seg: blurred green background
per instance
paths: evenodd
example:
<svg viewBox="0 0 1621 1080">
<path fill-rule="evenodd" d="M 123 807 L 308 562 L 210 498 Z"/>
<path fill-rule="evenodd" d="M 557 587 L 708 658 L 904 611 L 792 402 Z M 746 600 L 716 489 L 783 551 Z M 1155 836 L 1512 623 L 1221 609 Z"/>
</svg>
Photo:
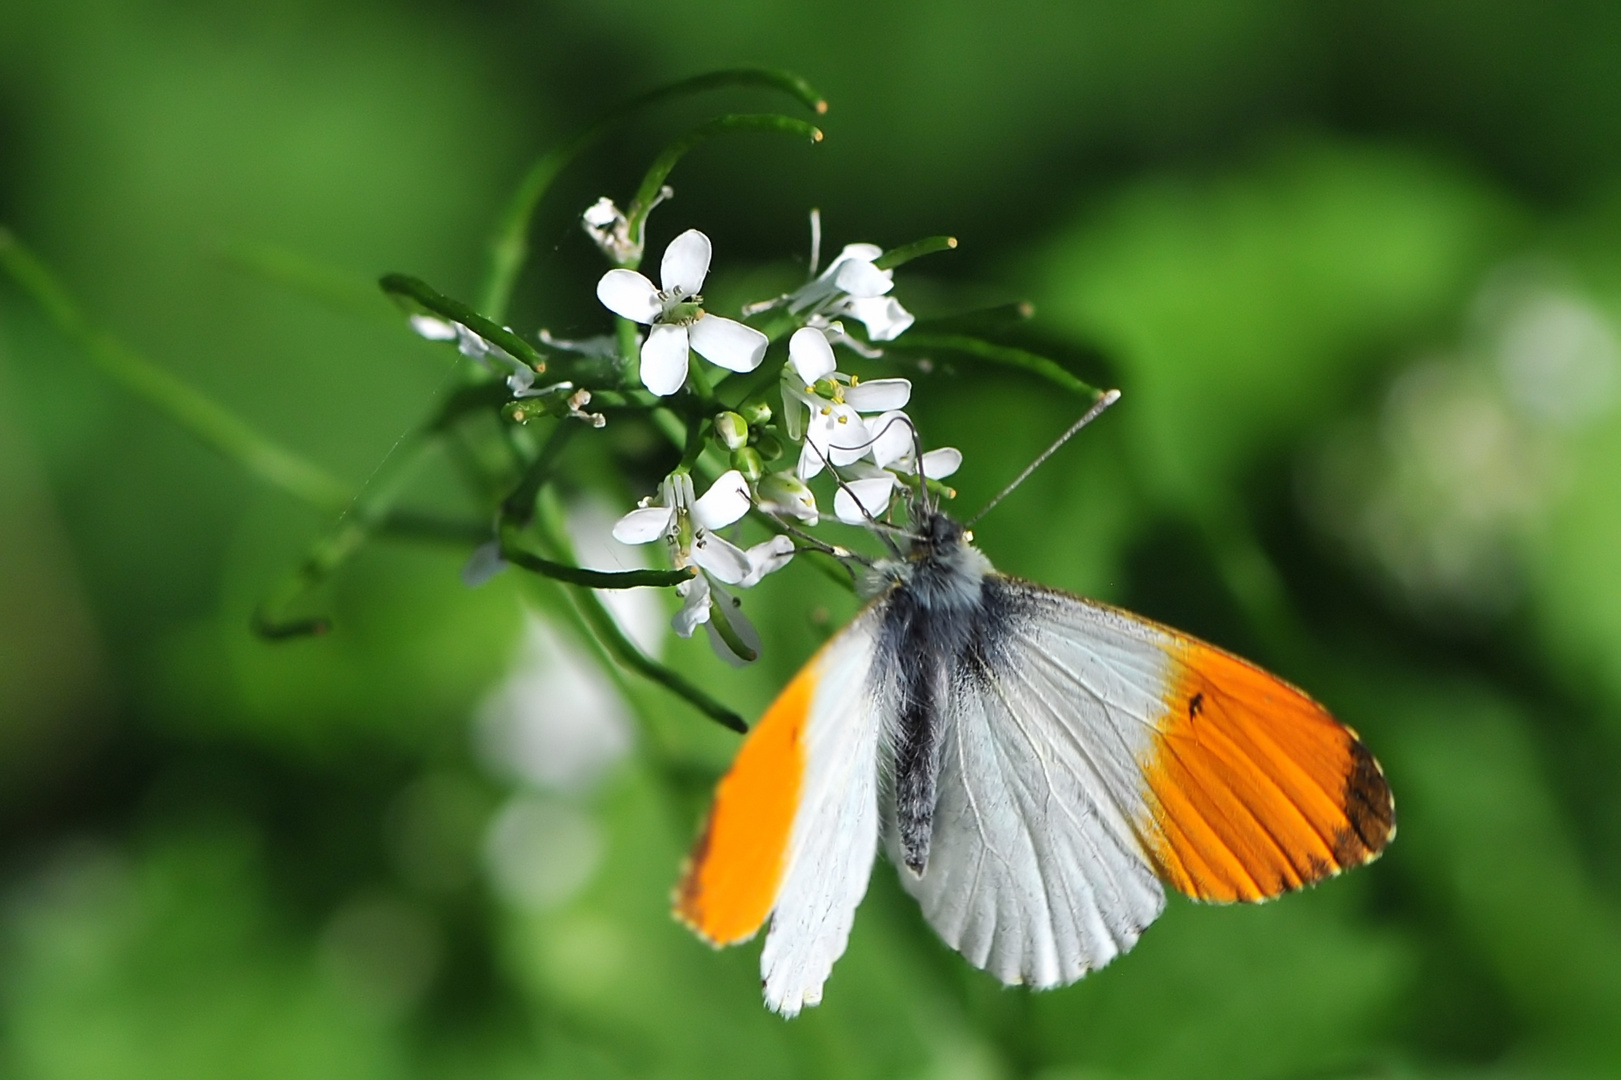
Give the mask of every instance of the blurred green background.
<svg viewBox="0 0 1621 1080">
<path fill-rule="evenodd" d="M 1306 686 L 1366 737 L 1396 790 L 1402 834 L 1379 864 L 1257 909 L 1175 902 L 1133 953 L 1072 988 L 1036 995 L 1003 989 L 943 948 L 882 865 L 821 1007 L 787 1024 L 759 1005 L 756 944 L 715 955 L 667 917 L 668 888 L 734 738 L 654 687 L 607 676 L 554 614 L 557 594 L 510 571 L 476 591 L 458 582 L 466 548 L 377 543 L 316 598 L 337 626 L 326 638 L 268 645 L 248 633 L 249 612 L 331 522 L 254 481 L 110 383 L 18 291 L 0 289 L 0 1073 L 21 1080 L 349 1077 L 1506 1077 L 1621 1073 L 1621 11 L 1611 3 L 1514 0 L 1286 3 L 733 3 L 11 0 L 0 6 L 0 219 L 54 265 L 97 323 L 357 488 L 450 384 L 448 353 L 413 338 L 370 281 L 399 269 L 471 300 L 495 215 L 529 160 L 626 95 L 719 65 L 793 67 L 831 99 L 820 147 L 752 137 L 702 147 L 672 177 L 678 197 L 654 215 L 650 250 L 692 225 L 715 238 L 718 294 L 753 300 L 803 258 L 806 209 L 821 207 L 830 245 L 955 233 L 962 246 L 902 270 L 897 295 L 921 313 L 1030 297 L 1036 333 L 1124 401 L 977 528 L 999 568 L 1127 605 L 1242 652 Z M 513 326 L 583 336 L 607 328 L 591 289 L 601 265 L 576 216 L 603 192 L 624 199 L 663 138 L 717 109 L 789 106 L 734 90 L 655 111 L 582 161 L 542 206 Z M 1080 410 L 1044 383 L 954 360 L 918 382 L 914 408 L 930 440 L 964 448 L 960 505 L 977 507 Z M 755 714 L 853 601 L 801 560 L 747 597 L 767 650 L 752 670 L 723 668 L 701 640 L 655 646 L 746 716 Z M 581 548 L 610 568 L 631 559 L 601 544 L 604 525 L 650 487 L 657 451 L 612 428 L 574 445 L 566 492 Z M 406 502 L 466 512 L 442 463 L 428 463 Z M 670 598 L 638 594 L 624 616 L 655 641 Z"/>
</svg>

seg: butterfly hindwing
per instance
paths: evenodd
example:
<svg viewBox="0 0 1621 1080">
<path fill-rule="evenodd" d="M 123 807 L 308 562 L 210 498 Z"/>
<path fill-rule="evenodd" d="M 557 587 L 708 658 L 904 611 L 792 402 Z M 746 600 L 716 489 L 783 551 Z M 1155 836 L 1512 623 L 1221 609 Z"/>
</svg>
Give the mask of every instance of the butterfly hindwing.
<svg viewBox="0 0 1621 1080">
<path fill-rule="evenodd" d="M 1128 949 L 1163 908 L 1164 894 L 1136 833 L 1142 806 L 1138 757 L 1147 744 L 1145 723 L 1153 703 L 1140 690 L 1156 673 L 1135 667 L 1158 659 L 1136 650 L 1081 654 L 1043 629 L 1049 603 L 1023 583 L 991 574 L 985 581 L 975 644 L 955 667 L 943 723 L 939 793 L 928 865 L 920 877 L 902 870 L 903 885 L 917 897 L 926 917 L 949 945 L 1005 982 L 1047 987 L 1070 983 Z"/>
</svg>

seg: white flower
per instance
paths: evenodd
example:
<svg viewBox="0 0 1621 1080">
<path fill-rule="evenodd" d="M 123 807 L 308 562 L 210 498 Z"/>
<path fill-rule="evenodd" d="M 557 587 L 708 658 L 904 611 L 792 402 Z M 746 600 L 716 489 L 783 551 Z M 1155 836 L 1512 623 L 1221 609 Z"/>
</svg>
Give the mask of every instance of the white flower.
<svg viewBox="0 0 1621 1080">
<path fill-rule="evenodd" d="M 839 520 L 848 524 L 863 524 L 886 513 L 895 494 L 916 480 L 909 479 L 916 473 L 909 429 L 906 455 L 883 467 L 859 461 L 850 470 L 851 476 L 846 478 L 835 495 L 834 512 Z M 944 447 L 922 454 L 923 477 L 937 481 L 953 474 L 960 466 L 963 457 L 956 448 Z M 885 415 L 904 418 L 904 414 L 895 413 Z"/>
<path fill-rule="evenodd" d="M 640 229 L 635 237 L 630 236 L 630 224 L 627 217 L 609 197 L 601 197 L 581 215 L 582 227 L 608 258 L 620 265 L 639 259 L 642 253 Z M 670 186 L 664 184 L 648 209 L 648 214 L 661 203 L 673 197 L 674 193 Z M 644 225 L 647 215 L 643 214 Z"/>
<path fill-rule="evenodd" d="M 597 298 L 615 314 L 651 327 L 641 351 L 641 382 L 658 397 L 678 392 L 687 379 L 689 347 L 720 367 L 739 372 L 753 371 L 762 361 L 769 339 L 761 332 L 735 321 L 704 312 L 700 291 L 709 268 L 712 250 L 708 237 L 694 228 L 675 238 L 665 250 L 661 263 L 661 290 L 639 272 L 622 268 L 610 270 L 598 281 Z"/>
<path fill-rule="evenodd" d="M 582 226 L 603 253 L 617 263 L 624 263 L 634 258 L 637 253 L 635 244 L 629 235 L 629 223 L 627 217 L 609 197 L 602 197 L 582 214 Z"/>
<path fill-rule="evenodd" d="M 783 378 L 784 418 L 790 438 L 804 440 L 796 473 L 801 480 L 817 476 L 825 465 L 843 466 L 872 455 L 876 439 L 889 435 L 887 429 L 874 429 L 862 414 L 884 413 L 900 409 L 910 400 L 911 382 L 901 378 L 873 380 L 865 383 L 836 371 L 832 349 L 823 330 L 805 326 L 794 333 L 789 343 L 790 359 Z"/>
<path fill-rule="evenodd" d="M 791 560 L 795 549 L 790 538 L 780 535 L 744 550 L 714 532 L 743 518 L 752 502 L 746 479 L 735 469 L 720 476 L 701 497 L 696 497 L 688 474 L 674 474 L 663 480 L 658 500 L 645 500 L 643 505 L 620 518 L 613 528 L 613 537 L 626 545 L 665 540 L 677 569 L 695 565 L 701 573 L 675 587 L 684 604 L 672 619 L 672 627 L 682 637 L 690 637 L 698 625 L 709 621 L 715 597 L 727 595 L 717 587 L 723 584 L 747 589 Z M 741 613 L 735 612 L 728 624 L 738 630 Z"/>
<path fill-rule="evenodd" d="M 846 246 L 821 275 L 789 296 L 788 307 L 793 314 L 809 313 L 808 323 L 813 325 L 848 315 L 864 323 L 871 341 L 892 341 L 916 321 L 889 293 L 893 287 L 893 270 L 876 268 L 874 264 L 883 251 L 874 244 L 857 243 Z"/>
</svg>

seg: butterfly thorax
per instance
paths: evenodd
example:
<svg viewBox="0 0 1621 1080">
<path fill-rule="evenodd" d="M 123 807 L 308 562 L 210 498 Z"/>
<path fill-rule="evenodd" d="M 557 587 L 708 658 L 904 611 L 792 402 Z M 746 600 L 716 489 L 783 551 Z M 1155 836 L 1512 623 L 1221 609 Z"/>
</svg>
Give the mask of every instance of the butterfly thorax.
<svg viewBox="0 0 1621 1080">
<path fill-rule="evenodd" d="M 882 713 L 893 720 L 885 741 L 892 751 L 893 818 L 901 860 L 914 873 L 921 875 L 926 869 L 936 801 L 943 731 L 953 679 L 976 665 L 972 661 L 981 654 L 987 629 L 998 622 L 987 605 L 987 582 L 993 580 L 989 561 L 968 543 L 964 527 L 940 513 L 923 516 L 907 557 L 879 563 L 874 571 L 882 589 L 874 690 L 884 699 Z"/>
<path fill-rule="evenodd" d="M 981 581 L 992 569 L 990 561 L 967 541 L 969 537 L 962 525 L 940 512 L 923 514 L 905 557 L 881 560 L 874 566 L 868 586 L 869 593 L 876 595 L 897 588 L 917 590 L 919 603 L 924 607 L 946 611 L 972 607 L 978 603 Z"/>
</svg>

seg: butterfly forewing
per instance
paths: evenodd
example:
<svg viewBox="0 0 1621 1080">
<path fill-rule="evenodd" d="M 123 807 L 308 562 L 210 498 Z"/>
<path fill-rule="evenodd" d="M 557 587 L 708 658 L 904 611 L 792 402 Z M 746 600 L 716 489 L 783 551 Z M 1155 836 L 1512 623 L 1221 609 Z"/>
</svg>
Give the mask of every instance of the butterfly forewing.
<svg viewBox="0 0 1621 1080">
<path fill-rule="evenodd" d="M 1191 897 L 1215 901 L 1262 901 L 1371 860 L 1382 851 L 1395 831 L 1394 803 L 1380 766 L 1353 732 L 1300 690 L 1238 658 L 1196 640 L 1155 627 L 1171 639 L 1172 668 L 1152 754 L 1143 763 L 1150 809 L 1149 851 L 1165 878 Z"/>
<path fill-rule="evenodd" d="M 1354 734 L 1302 691 L 1231 654 L 1134 615 L 1045 588 L 1004 579 L 1037 613 L 1027 622 L 1023 639 L 1042 668 L 1069 683 L 1079 731 L 1098 710 L 1113 712 L 1123 692 L 1141 726 L 1134 748 L 1141 808 L 1137 820 L 1144 852 L 1164 879 L 1194 898 L 1212 901 L 1265 900 L 1367 861 L 1381 852 L 1394 830 L 1394 808 L 1381 769 Z"/>
</svg>

